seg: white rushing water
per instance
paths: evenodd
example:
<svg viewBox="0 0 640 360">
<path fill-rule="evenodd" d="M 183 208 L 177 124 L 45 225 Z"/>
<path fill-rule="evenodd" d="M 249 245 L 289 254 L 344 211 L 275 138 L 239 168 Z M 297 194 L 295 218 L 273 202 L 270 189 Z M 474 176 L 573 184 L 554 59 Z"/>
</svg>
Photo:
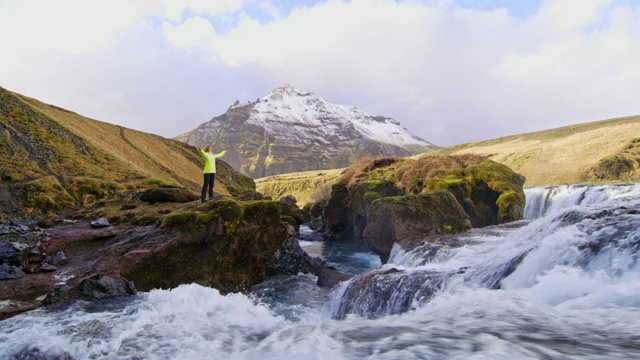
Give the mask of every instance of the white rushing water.
<svg viewBox="0 0 640 360">
<path fill-rule="evenodd" d="M 234 294 L 222 295 L 216 290 L 195 285 L 184 285 L 171 290 L 155 290 L 132 299 L 93 304 L 78 303 L 65 310 L 40 309 L 0 322 L 0 359 L 366 359 L 640 359 L 640 187 L 636 184 L 623 185 L 547 187 L 527 189 L 526 220 L 514 224 L 477 229 L 462 235 L 436 239 L 410 252 L 395 247 L 389 263 L 342 285 L 333 292 L 315 287 L 315 277 L 306 275 L 270 280 L 252 295 Z M 367 254 L 358 250 L 344 257 L 346 262 L 371 261 Z M 308 240 L 304 245 L 322 254 L 322 246 Z M 274 289 L 278 295 L 269 300 L 265 294 Z"/>
</svg>

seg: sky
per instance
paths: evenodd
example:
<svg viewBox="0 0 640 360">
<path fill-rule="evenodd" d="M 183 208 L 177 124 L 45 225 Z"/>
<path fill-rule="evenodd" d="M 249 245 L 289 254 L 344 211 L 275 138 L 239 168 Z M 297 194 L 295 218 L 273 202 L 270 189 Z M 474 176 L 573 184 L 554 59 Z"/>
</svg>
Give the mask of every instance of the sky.
<svg viewBox="0 0 640 360">
<path fill-rule="evenodd" d="M 0 87 L 100 120 L 167 137 L 184 133 L 221 114 L 236 101 L 252 101 L 265 96 L 284 83 L 303 91 L 311 91 L 334 104 L 354 106 L 370 114 L 395 118 L 412 133 L 441 147 L 640 113 L 640 0 L 351 0 L 314 1 L 258 0 L 0 0 Z"/>
</svg>

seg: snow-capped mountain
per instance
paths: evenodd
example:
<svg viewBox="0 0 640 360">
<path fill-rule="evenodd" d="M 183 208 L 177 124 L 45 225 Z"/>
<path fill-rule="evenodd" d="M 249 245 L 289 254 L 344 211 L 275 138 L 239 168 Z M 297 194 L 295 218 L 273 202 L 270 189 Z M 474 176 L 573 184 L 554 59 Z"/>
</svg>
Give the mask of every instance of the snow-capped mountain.
<svg viewBox="0 0 640 360">
<path fill-rule="evenodd" d="M 436 146 L 410 133 L 395 120 L 387 117 L 373 116 L 352 106 L 337 105 L 328 102 L 312 92 L 303 92 L 287 84 L 273 90 L 269 95 L 249 103 L 235 103 L 223 114 L 214 118 L 191 131 L 174 138 L 195 146 L 213 145 L 215 151 L 228 150 L 224 160 L 241 172 L 254 178 L 283 173 L 344 167 L 359 158 L 366 156 L 408 156 L 433 150 Z"/>
</svg>

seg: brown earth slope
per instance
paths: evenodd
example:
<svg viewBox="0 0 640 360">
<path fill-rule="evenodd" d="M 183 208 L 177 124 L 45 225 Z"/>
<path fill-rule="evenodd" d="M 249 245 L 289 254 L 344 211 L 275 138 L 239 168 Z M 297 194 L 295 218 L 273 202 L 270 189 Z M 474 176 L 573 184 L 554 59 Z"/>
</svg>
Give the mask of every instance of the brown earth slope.
<svg viewBox="0 0 640 360">
<path fill-rule="evenodd" d="M 11 217 L 40 215 L 53 211 L 70 210 L 80 208 L 121 190 L 140 188 L 169 183 L 198 193 L 202 179 L 202 160 L 194 147 L 155 135 L 137 131 L 87 118 L 75 113 L 0 88 L 0 211 Z M 239 182 L 253 188 L 253 180 L 238 174 L 221 160 L 215 193 L 226 195 L 237 193 Z"/>
</svg>

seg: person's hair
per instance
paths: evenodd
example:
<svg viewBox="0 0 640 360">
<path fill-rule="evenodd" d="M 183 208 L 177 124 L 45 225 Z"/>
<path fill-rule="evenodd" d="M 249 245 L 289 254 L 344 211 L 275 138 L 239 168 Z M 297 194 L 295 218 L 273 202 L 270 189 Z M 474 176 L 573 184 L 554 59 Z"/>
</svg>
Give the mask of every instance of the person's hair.
<svg viewBox="0 0 640 360">
<path fill-rule="evenodd" d="M 204 149 L 205 152 L 210 152 L 211 150 L 211 146 L 206 146 Z"/>
</svg>

